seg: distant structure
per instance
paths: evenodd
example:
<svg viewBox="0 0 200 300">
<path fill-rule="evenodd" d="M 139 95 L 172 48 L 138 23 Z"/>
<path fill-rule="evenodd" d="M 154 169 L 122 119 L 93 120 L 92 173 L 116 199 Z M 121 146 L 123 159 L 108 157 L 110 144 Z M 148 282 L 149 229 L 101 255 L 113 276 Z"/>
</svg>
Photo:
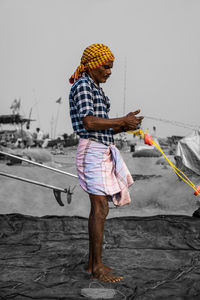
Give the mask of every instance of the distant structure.
<svg viewBox="0 0 200 300">
<path fill-rule="evenodd" d="M 12 110 L 12 114 L 15 114 L 13 115 L 18 114 L 19 114 L 20 110 L 21 102 L 20 98 L 19 100 L 15 99 L 14 100 L 12 104 L 11 103 L 10 109 Z"/>
</svg>

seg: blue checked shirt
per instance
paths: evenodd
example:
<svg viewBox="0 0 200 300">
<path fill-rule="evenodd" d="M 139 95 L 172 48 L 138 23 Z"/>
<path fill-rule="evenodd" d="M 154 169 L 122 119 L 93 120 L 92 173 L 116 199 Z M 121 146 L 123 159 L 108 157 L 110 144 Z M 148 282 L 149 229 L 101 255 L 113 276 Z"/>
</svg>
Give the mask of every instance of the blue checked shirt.
<svg viewBox="0 0 200 300">
<path fill-rule="evenodd" d="M 91 139 L 104 144 L 108 145 L 114 143 L 113 134 L 113 130 L 112 128 L 104 130 L 91 130 L 89 131 L 84 128 L 82 120 L 85 117 L 89 115 L 102 118 L 108 118 L 108 113 L 110 109 L 110 102 L 109 97 L 105 96 L 103 90 L 97 85 L 94 82 L 86 72 L 84 72 L 81 78 L 78 79 L 73 85 L 70 92 L 69 99 L 70 111 L 70 115 L 72 123 L 73 130 L 82 138 Z"/>
</svg>

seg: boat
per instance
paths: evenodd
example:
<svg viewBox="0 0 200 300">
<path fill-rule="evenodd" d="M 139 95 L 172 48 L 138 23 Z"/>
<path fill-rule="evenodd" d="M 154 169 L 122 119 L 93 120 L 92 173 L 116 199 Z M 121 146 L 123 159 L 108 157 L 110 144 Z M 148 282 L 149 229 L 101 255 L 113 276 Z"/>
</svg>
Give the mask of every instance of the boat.
<svg viewBox="0 0 200 300">
<path fill-rule="evenodd" d="M 23 128 L 24 125 L 30 124 L 31 121 L 35 121 L 29 118 L 25 118 L 21 115 L 18 113 L 16 114 L 14 114 L 0 115 L 0 145 L 5 146 L 12 146 L 15 142 L 16 144 L 17 139 L 19 139 L 23 140 L 23 138 L 25 135 L 25 131 Z"/>
</svg>

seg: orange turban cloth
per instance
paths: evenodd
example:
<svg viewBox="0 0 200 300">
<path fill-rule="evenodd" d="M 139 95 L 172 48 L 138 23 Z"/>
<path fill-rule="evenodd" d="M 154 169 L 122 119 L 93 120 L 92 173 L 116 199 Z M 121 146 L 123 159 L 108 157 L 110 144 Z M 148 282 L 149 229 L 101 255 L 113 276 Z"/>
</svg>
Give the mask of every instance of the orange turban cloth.
<svg viewBox="0 0 200 300">
<path fill-rule="evenodd" d="M 84 50 L 83 54 L 81 58 L 81 63 L 78 67 L 74 73 L 70 78 L 69 81 L 71 84 L 75 82 L 73 81 L 76 80 L 81 77 L 82 73 L 85 71 L 94 69 L 100 66 L 109 61 L 114 61 L 114 56 L 113 54 L 107 46 L 103 44 L 92 44 Z"/>
</svg>

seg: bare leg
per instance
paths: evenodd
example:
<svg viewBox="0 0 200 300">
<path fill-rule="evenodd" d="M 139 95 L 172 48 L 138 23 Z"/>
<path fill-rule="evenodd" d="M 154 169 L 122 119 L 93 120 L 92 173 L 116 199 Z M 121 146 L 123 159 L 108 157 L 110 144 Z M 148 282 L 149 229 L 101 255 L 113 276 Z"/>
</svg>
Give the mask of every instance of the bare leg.
<svg viewBox="0 0 200 300">
<path fill-rule="evenodd" d="M 109 210 L 108 205 L 107 196 L 94 195 L 90 194 L 91 208 L 88 225 L 89 235 L 89 260 L 88 271 L 92 272 L 93 277 L 101 281 L 107 281 L 116 282 L 122 280 L 123 278 L 119 276 L 116 276 L 110 273 L 111 268 L 108 267 L 102 264 L 102 246 L 105 220 Z"/>
<path fill-rule="evenodd" d="M 93 201 L 92 199 L 97 197 L 99 196 L 94 195 L 90 195 L 91 203 L 91 208 L 88 225 L 89 237 L 89 257 L 88 266 L 86 270 L 87 271 L 92 273 L 93 265 L 93 256 L 92 254 L 93 248 L 92 244 L 93 246 L 92 237 L 91 239 L 92 231 L 91 233 L 93 226 L 93 215 L 94 215 L 93 211 L 95 210 L 94 205 L 95 207 L 95 202 L 96 200 Z M 105 206 L 104 208 L 102 204 L 102 213 L 104 214 L 101 214 L 105 223 L 105 219 L 108 213 L 108 208 L 107 197 L 106 199 Z M 102 267 L 103 269 L 104 267 L 105 272 L 108 272 L 112 270 L 113 269 L 101 263 Z M 101 241 L 101 249 L 102 247 L 103 235 L 102 234 Z M 103 224 L 103 232 L 104 230 L 104 222 Z M 99 202 L 99 200 L 96 201 Z M 99 197 L 101 197 L 100 195 Z"/>
</svg>

